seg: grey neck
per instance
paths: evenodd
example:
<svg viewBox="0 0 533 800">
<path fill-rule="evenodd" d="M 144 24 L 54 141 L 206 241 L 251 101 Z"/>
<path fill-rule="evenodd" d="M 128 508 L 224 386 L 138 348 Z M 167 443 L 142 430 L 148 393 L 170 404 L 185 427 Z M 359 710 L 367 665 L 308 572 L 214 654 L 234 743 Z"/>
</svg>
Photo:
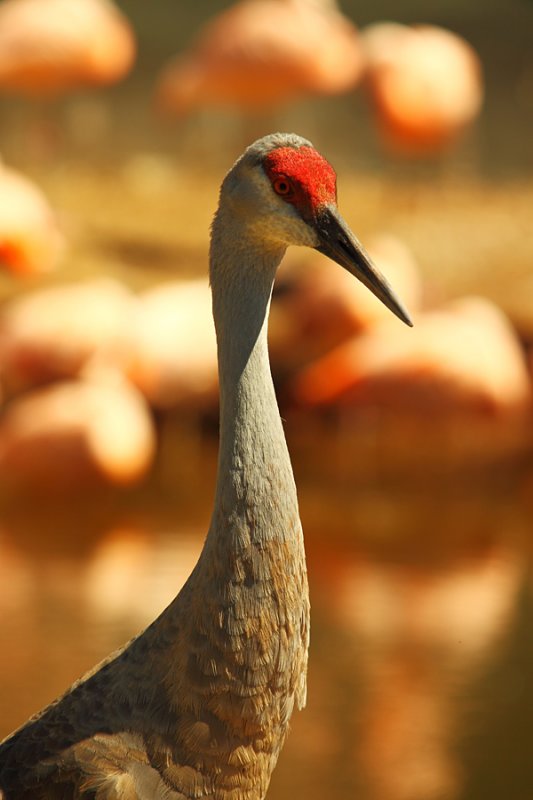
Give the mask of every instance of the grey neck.
<svg viewBox="0 0 533 800">
<path fill-rule="evenodd" d="M 214 536 L 241 552 L 251 544 L 264 544 L 269 540 L 293 537 L 299 523 L 296 493 L 289 456 L 279 413 L 269 365 L 267 337 L 268 315 L 275 272 L 284 252 L 280 247 L 265 248 L 263 243 L 240 239 L 238 243 L 225 241 L 224 226 L 215 218 L 212 237 L 211 264 L 211 281 L 213 296 L 213 311 L 217 333 L 220 383 L 220 443 L 217 487 L 213 517 L 208 542 Z M 232 251 L 231 260 L 224 255 Z"/>
</svg>

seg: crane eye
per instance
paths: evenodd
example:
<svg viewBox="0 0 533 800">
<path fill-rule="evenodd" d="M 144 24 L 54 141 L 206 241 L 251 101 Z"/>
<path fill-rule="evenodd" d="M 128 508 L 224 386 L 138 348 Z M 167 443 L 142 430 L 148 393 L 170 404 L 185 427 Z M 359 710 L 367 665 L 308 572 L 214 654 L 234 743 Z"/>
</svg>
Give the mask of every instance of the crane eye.
<svg viewBox="0 0 533 800">
<path fill-rule="evenodd" d="M 273 188 L 276 193 L 281 196 L 286 198 L 294 194 L 294 189 L 292 184 L 288 178 L 284 177 L 277 177 L 273 182 Z"/>
</svg>

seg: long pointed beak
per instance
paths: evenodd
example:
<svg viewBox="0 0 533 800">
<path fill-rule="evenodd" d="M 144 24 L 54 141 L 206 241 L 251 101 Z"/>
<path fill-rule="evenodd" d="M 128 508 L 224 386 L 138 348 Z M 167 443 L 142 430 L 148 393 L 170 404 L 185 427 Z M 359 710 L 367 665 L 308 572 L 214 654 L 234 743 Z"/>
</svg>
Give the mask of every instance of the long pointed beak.
<svg viewBox="0 0 533 800">
<path fill-rule="evenodd" d="M 334 205 L 325 205 L 320 210 L 315 221 L 315 229 L 318 235 L 320 242 L 316 249 L 342 266 L 359 280 L 401 320 L 409 326 L 413 326 L 410 316 L 394 293 L 388 282 L 375 266 L 361 244 L 352 232 Z"/>
</svg>

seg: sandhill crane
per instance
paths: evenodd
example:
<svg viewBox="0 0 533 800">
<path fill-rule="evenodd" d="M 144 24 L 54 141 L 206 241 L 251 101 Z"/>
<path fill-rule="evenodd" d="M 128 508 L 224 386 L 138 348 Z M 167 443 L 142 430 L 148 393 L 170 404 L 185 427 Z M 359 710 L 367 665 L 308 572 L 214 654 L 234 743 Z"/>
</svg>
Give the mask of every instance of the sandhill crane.
<svg viewBox="0 0 533 800">
<path fill-rule="evenodd" d="M 272 134 L 251 144 L 224 179 L 211 234 L 210 272 L 218 351 L 221 404 L 218 476 L 212 521 L 198 563 L 176 598 L 143 633 L 73 685 L 65 695 L 25 724 L 0 746 L 0 784 L 7 800 L 48 798 L 149 799 L 262 800 L 286 734 L 293 707 L 305 705 L 309 607 L 304 547 L 293 476 L 269 367 L 267 340 L 267 317 L 276 269 L 288 244 L 319 248 L 361 280 L 406 324 L 410 319 L 336 209 L 336 172 L 308 141 L 292 134 Z"/>
</svg>

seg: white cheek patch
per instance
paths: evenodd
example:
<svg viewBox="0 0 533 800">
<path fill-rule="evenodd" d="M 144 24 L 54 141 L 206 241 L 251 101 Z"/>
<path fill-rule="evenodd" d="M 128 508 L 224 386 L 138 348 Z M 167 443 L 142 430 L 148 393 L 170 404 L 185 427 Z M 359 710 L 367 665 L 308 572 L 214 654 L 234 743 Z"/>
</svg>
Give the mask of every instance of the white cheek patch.
<svg viewBox="0 0 533 800">
<path fill-rule="evenodd" d="M 295 217 L 288 217 L 278 220 L 275 226 L 277 233 L 285 244 L 292 245 L 315 247 L 319 246 L 319 241 L 318 236 L 314 229 L 300 218 L 296 211 L 290 205 L 290 209 Z"/>
<path fill-rule="evenodd" d="M 248 210 L 250 214 L 254 207 L 258 210 L 252 222 L 253 230 L 265 240 L 269 239 L 285 246 L 292 245 L 315 247 L 319 244 L 318 236 L 313 227 L 305 222 L 294 207 L 274 192 L 269 179 L 263 171 L 255 169 L 249 174 L 249 184 L 252 190 L 249 194 L 250 206 Z"/>
</svg>

